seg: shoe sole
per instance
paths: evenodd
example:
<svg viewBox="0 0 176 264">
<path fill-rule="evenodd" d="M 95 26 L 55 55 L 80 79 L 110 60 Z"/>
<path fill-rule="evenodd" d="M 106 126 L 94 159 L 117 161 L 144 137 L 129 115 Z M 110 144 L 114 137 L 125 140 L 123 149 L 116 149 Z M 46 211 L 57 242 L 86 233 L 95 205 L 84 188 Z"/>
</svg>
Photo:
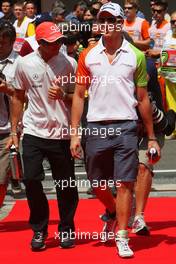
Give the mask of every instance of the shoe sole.
<svg viewBox="0 0 176 264">
<path fill-rule="evenodd" d="M 133 232 L 137 235 L 142 236 L 149 236 L 150 234 L 150 232 L 147 227 L 144 227 L 144 228 L 136 232 Z"/>
<path fill-rule="evenodd" d="M 120 255 L 118 252 L 119 257 L 124 258 L 133 258 L 134 256 L 134 254 L 130 255 Z"/>
<path fill-rule="evenodd" d="M 35 248 L 31 246 L 31 250 L 37 252 L 37 251 L 41 251 L 45 249 L 46 247 L 46 245 L 43 246 L 39 248 Z"/>
<path fill-rule="evenodd" d="M 59 248 L 64 249 L 70 249 L 75 247 L 75 245 L 70 246 L 66 247 L 62 247 L 64 246 L 59 245 Z"/>
</svg>

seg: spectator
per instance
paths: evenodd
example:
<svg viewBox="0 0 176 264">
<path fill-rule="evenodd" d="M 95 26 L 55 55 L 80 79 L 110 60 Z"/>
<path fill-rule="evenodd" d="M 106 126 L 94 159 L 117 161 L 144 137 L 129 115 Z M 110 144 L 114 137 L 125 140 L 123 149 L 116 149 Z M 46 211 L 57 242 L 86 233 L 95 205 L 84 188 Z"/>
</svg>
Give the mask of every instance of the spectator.
<svg viewBox="0 0 176 264">
<path fill-rule="evenodd" d="M 1 4 L 1 9 L 3 13 L 4 14 L 3 19 L 7 20 L 13 24 L 15 21 L 15 17 L 13 13 L 12 6 L 12 5 L 11 1 L 9 1 L 3 0 Z"/>
<path fill-rule="evenodd" d="M 52 8 L 51 15 L 54 23 L 57 24 L 62 22 L 66 19 L 64 17 L 65 13 L 65 9 L 64 9 L 61 7 L 55 7 L 53 10 Z"/>
<path fill-rule="evenodd" d="M 153 20 L 151 25 L 149 29 L 149 33 L 150 37 L 154 42 L 153 48 L 148 50 L 146 54 L 151 57 L 155 58 L 159 58 L 160 57 L 160 53 L 163 46 L 163 42 L 167 32 L 170 30 L 171 26 L 169 22 L 165 20 L 165 15 L 167 10 L 168 4 L 166 0 L 158 0 L 160 1 L 155 1 L 155 2 L 152 9 L 153 15 Z"/>
<path fill-rule="evenodd" d="M 26 1 L 24 7 L 25 13 L 27 17 L 31 19 L 31 21 L 34 21 L 36 17 L 37 12 L 37 8 L 34 2 L 35 1 L 33 1 L 29 0 L 31 1 Z"/>
<path fill-rule="evenodd" d="M 65 20 L 70 22 L 74 24 L 79 24 L 83 19 L 84 14 L 87 7 L 85 3 L 81 1 L 81 2 L 76 3 L 74 7 L 73 12 L 69 13 L 65 18 Z"/>
<path fill-rule="evenodd" d="M 10 98 L 13 94 L 14 91 L 13 86 L 15 82 L 15 71 L 18 58 L 18 54 L 13 51 L 13 45 L 16 37 L 16 33 L 14 28 L 9 21 L 2 20 L 0 23 L 0 207 L 2 206 L 7 189 L 10 172 L 9 150 L 6 149 L 6 145 L 10 135 L 10 121 L 9 108 Z"/>
<path fill-rule="evenodd" d="M 25 40 L 25 38 L 31 36 L 35 34 L 35 29 L 33 25 L 29 23 L 31 22 L 31 20 L 25 16 L 24 7 L 24 3 L 20 1 L 14 4 L 14 14 L 16 18 L 16 20 L 13 24 L 16 30 L 16 40 L 14 44 L 14 50 L 18 52 L 20 52 L 22 46 Z"/>
<path fill-rule="evenodd" d="M 124 8 L 126 17 L 124 21 L 124 23 L 123 30 L 127 32 L 132 38 L 136 47 L 142 50 L 145 50 L 149 48 L 150 40 L 149 31 L 149 24 L 145 19 L 138 17 L 137 16 L 137 12 L 139 7 L 138 5 L 138 1 L 136 0 L 125 0 L 125 4 Z"/>
<path fill-rule="evenodd" d="M 171 31 L 167 34 L 163 44 L 161 56 L 161 67 L 160 71 L 162 75 L 165 79 L 166 87 L 166 99 L 167 109 L 171 109 L 175 111 L 176 113 L 176 74 L 175 70 L 176 66 L 176 62 L 174 58 L 176 58 L 176 11 L 171 14 Z M 176 131 L 174 131 L 171 137 L 172 139 L 176 139 Z"/>
<path fill-rule="evenodd" d="M 36 40 L 35 35 L 32 36 L 27 38 L 25 38 L 25 40 L 19 53 L 21 57 L 22 56 L 23 57 L 27 55 L 35 50 L 37 50 L 39 46 L 37 41 Z M 48 14 L 50 13 L 44 12 L 46 13 L 43 13 L 39 15 L 37 15 L 35 21 L 34 20 L 33 24 L 35 28 L 40 24 L 44 22 L 49 21 L 51 22 L 52 21 L 52 17 Z"/>
</svg>

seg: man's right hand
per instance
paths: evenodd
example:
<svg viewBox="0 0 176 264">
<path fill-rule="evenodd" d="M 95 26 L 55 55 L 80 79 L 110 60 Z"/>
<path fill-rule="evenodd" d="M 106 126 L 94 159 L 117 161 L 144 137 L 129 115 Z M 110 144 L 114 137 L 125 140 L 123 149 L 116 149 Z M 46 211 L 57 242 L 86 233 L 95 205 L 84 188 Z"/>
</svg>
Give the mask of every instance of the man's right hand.
<svg viewBox="0 0 176 264">
<path fill-rule="evenodd" d="M 7 94 L 10 96 L 12 96 L 14 92 L 14 90 L 7 85 L 9 84 L 5 83 L 7 82 L 1 79 L 0 80 L 0 92 Z"/>
<path fill-rule="evenodd" d="M 6 145 L 6 149 L 10 149 L 12 145 L 14 145 L 17 151 L 19 148 L 19 139 L 18 135 L 10 135 L 9 139 L 8 140 Z"/>
<path fill-rule="evenodd" d="M 82 158 L 83 152 L 81 145 L 79 136 L 74 136 L 72 137 L 71 138 L 71 143 L 70 148 L 72 156 L 72 157 L 80 159 Z"/>
</svg>

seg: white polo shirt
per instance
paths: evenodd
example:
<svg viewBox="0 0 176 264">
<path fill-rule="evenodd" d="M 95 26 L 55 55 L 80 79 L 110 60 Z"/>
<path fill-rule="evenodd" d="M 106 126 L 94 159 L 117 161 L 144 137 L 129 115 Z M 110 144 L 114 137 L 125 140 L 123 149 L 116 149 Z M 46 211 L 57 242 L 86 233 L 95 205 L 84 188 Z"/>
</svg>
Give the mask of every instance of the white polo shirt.
<svg viewBox="0 0 176 264">
<path fill-rule="evenodd" d="M 85 85 L 88 87 L 89 101 L 89 105 L 87 119 L 90 122 L 108 120 L 136 120 L 138 119 L 136 111 L 136 107 L 138 103 L 135 97 L 136 86 L 141 87 L 147 87 L 147 78 L 145 57 L 143 53 L 124 39 L 121 47 L 116 52 L 117 55 L 110 65 L 107 55 L 105 53 L 105 48 L 103 45 L 101 38 L 97 45 L 91 48 L 86 49 L 81 53 L 78 64 L 77 76 L 77 83 L 81 85 Z"/>
<path fill-rule="evenodd" d="M 41 138 L 52 139 L 68 139 L 70 134 L 66 133 L 70 126 L 70 104 L 61 100 L 52 100 L 48 98 L 48 89 L 52 86 L 52 82 L 60 77 L 64 76 L 66 82 L 63 88 L 67 93 L 73 93 L 74 87 L 74 83 L 72 84 L 69 82 L 71 74 L 72 77 L 75 73 L 77 64 L 73 58 L 66 56 L 60 52 L 57 56 L 54 57 L 46 63 L 42 58 L 38 50 L 20 59 L 17 66 L 16 75 L 16 89 L 26 90 L 26 94 L 28 99 L 28 105 L 27 109 L 24 114 L 23 118 L 24 134 L 28 134 L 36 136 Z"/>
<path fill-rule="evenodd" d="M 7 84 L 8 83 L 15 85 L 15 72 L 18 59 L 19 55 L 16 52 L 12 51 L 8 57 L 4 60 L 0 61 L 0 70 L 4 69 L 2 70 L 3 73 L 6 77 Z M 4 98 L 5 94 L 1 92 L 0 93 L 0 134 L 10 133 L 10 126 L 9 115 L 6 103 Z"/>
</svg>

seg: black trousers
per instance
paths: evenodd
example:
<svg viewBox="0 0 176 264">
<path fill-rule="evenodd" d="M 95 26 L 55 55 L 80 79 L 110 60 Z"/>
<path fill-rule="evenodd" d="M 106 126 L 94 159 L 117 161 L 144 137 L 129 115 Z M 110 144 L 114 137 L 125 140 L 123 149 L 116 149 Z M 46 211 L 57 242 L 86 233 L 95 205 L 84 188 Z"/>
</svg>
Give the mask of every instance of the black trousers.
<svg viewBox="0 0 176 264">
<path fill-rule="evenodd" d="M 70 149 L 70 140 L 55 140 L 39 138 L 31 135 L 25 134 L 22 142 L 23 148 L 24 177 L 24 182 L 26 189 L 26 194 L 30 211 L 30 217 L 29 221 L 34 232 L 35 231 L 47 231 L 49 218 L 49 208 L 47 199 L 45 194 L 43 190 L 42 182 L 41 182 L 44 178 L 43 168 L 42 164 L 44 157 L 47 157 L 49 161 L 51 167 L 52 175 L 56 189 L 56 192 L 60 217 L 60 223 L 58 223 L 58 231 L 68 232 L 75 230 L 74 221 L 74 217 L 78 202 L 78 196 L 77 187 L 71 187 L 69 183 L 71 180 L 75 181 L 74 170 L 74 161 L 71 156 Z M 67 186 L 63 189 L 61 184 L 64 180 Z"/>
</svg>

